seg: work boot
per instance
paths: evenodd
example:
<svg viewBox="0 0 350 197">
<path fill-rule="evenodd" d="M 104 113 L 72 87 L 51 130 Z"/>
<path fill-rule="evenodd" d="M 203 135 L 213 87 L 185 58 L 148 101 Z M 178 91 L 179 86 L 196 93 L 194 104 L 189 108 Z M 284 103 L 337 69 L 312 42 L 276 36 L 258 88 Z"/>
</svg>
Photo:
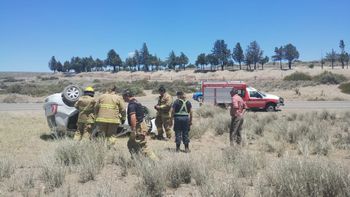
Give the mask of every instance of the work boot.
<svg viewBox="0 0 350 197">
<path fill-rule="evenodd" d="M 190 144 L 185 144 L 185 153 L 189 153 L 190 152 L 189 145 Z"/>
<path fill-rule="evenodd" d="M 180 150 L 180 144 L 176 144 L 176 152 L 179 152 Z"/>
<path fill-rule="evenodd" d="M 157 135 L 157 139 L 160 140 L 167 141 L 169 140 L 162 135 Z"/>
</svg>

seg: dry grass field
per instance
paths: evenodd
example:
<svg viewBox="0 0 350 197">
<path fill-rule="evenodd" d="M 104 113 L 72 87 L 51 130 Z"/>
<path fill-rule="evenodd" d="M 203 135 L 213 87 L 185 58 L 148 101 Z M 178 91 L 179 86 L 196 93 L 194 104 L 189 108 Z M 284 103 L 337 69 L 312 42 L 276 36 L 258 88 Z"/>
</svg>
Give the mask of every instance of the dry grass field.
<svg viewBox="0 0 350 197">
<path fill-rule="evenodd" d="M 194 124 L 191 130 L 191 153 L 174 153 L 174 142 L 149 140 L 149 145 L 161 159 L 156 163 L 142 157 L 131 159 L 126 146 L 127 138 L 120 138 L 116 149 L 108 149 L 103 140 L 76 142 L 69 138 L 53 140 L 49 137 L 49 131 L 43 112 L 1 112 L 0 129 L 0 196 L 219 196 L 348 196 L 350 192 L 350 112 L 343 111 L 281 112 L 274 113 L 254 112 L 247 112 L 243 130 L 244 134 L 242 146 L 229 147 L 228 128 L 230 120 L 227 111 L 211 106 L 203 106 L 196 110 Z"/>
<path fill-rule="evenodd" d="M 204 105 L 196 110 L 193 125 L 190 132 L 191 140 L 191 153 L 175 153 L 175 143 L 171 141 L 163 141 L 149 140 L 149 146 L 160 157 L 160 161 L 153 162 L 141 156 L 132 160 L 126 146 L 127 138 L 120 138 L 115 149 L 110 149 L 103 140 L 76 142 L 69 138 L 52 139 L 44 115 L 44 111 L 0 111 L 0 196 L 159 196 L 249 196 L 350 196 L 350 111 L 341 110 L 335 111 L 312 111 L 286 110 L 274 113 L 256 112 L 247 112 L 243 129 L 243 146 L 229 147 L 228 130 L 230 119 L 228 111 L 211 106 Z M 67 77 L 62 74 L 36 73 L 0 73 L 0 102 L 15 103 L 42 102 L 49 93 L 61 91 L 64 86 L 71 83 L 83 86 L 92 85 L 98 90 L 107 84 L 116 83 L 134 88 L 140 93 L 140 102 L 154 103 L 156 96 L 151 92 L 161 83 L 166 83 L 172 91 L 181 86 L 190 95 L 196 83 L 202 80 L 242 80 L 261 90 L 284 97 L 286 101 L 293 100 L 299 101 L 314 100 L 350 100 L 350 95 L 341 92 L 338 84 L 320 83 L 314 80 L 306 81 L 286 81 L 282 79 L 298 71 L 305 73 L 315 78 L 326 70 L 336 74 L 342 74 L 347 82 L 350 78 L 349 70 L 336 69 L 331 70 L 327 67 L 323 70 L 318 67 L 311 69 L 307 63 L 302 63 L 292 70 L 281 71 L 268 65 L 265 70 L 253 71 L 220 71 L 209 73 L 195 73 L 191 70 L 178 72 L 170 72 L 162 71 L 150 73 L 137 72 L 99 73 L 83 73 Z M 122 81 L 135 81 L 129 85 Z M 8 93 L 7 91 L 24 93 Z"/>
</svg>

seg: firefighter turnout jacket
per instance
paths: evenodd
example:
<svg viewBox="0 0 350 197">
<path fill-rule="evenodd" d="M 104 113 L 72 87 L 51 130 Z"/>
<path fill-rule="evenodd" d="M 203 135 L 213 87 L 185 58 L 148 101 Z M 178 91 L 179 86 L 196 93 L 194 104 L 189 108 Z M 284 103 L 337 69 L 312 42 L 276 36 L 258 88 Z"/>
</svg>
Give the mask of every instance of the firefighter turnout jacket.
<svg viewBox="0 0 350 197">
<path fill-rule="evenodd" d="M 158 103 L 158 104 L 160 107 L 160 108 L 157 113 L 158 116 L 169 117 L 171 116 L 171 109 L 173 101 L 173 99 L 171 95 L 166 92 L 165 92 L 163 96 L 159 96 Z"/>
<path fill-rule="evenodd" d="M 113 93 L 105 93 L 98 98 L 96 102 L 95 108 L 96 118 L 96 122 L 106 123 L 119 124 L 123 123 L 125 120 L 126 116 L 126 112 L 125 103 L 121 97 Z"/>
<path fill-rule="evenodd" d="M 86 95 L 82 96 L 81 96 L 74 106 L 79 112 L 78 121 L 76 122 L 81 123 L 94 123 L 94 118 L 95 120 L 94 113 L 95 100 L 93 97 Z"/>
</svg>

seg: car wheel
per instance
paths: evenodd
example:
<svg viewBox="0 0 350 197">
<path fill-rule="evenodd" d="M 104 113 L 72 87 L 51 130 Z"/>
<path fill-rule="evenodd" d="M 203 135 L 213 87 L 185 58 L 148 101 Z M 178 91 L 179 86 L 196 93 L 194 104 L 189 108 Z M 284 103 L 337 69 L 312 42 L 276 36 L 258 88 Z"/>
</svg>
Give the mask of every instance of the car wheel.
<svg viewBox="0 0 350 197">
<path fill-rule="evenodd" d="M 66 87 L 63 91 L 62 96 L 64 100 L 68 103 L 70 104 L 68 105 L 72 105 L 77 101 L 78 101 L 79 98 L 82 94 L 82 90 L 78 87 L 80 86 L 74 85 L 70 85 Z"/>
<path fill-rule="evenodd" d="M 198 102 L 202 102 L 203 100 L 203 96 L 199 96 L 197 99 Z"/>
<path fill-rule="evenodd" d="M 265 109 L 267 112 L 272 112 L 276 111 L 275 106 L 275 104 L 269 103 L 268 103 Z"/>
</svg>

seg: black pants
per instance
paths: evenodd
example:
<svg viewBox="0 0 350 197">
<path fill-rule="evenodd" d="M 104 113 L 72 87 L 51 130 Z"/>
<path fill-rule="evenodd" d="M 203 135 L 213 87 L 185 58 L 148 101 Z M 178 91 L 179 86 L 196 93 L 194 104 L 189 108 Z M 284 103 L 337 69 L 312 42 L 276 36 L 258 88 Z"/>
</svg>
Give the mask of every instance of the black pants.
<svg viewBox="0 0 350 197">
<path fill-rule="evenodd" d="M 235 140 L 237 144 L 240 144 L 241 142 L 241 134 L 242 126 L 244 121 L 243 117 L 232 117 L 231 121 L 230 134 L 230 142 L 232 145 Z"/>
<path fill-rule="evenodd" d="M 189 144 L 190 140 L 189 139 L 189 129 L 190 131 L 189 122 L 189 116 L 175 116 L 174 119 L 174 129 L 176 138 L 175 142 L 177 143 L 175 144 L 181 144 L 181 142 L 182 140 L 184 144 Z"/>
</svg>

